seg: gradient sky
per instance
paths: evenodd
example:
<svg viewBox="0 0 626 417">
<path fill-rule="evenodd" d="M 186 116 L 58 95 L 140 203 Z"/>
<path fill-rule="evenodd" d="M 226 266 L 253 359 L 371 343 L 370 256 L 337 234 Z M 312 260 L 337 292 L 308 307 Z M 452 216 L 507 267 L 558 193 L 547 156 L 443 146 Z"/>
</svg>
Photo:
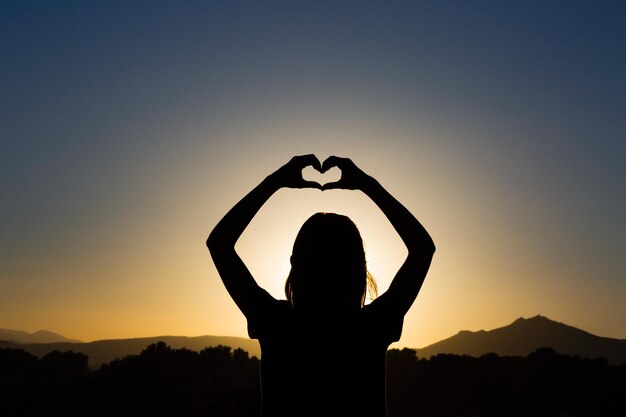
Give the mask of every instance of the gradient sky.
<svg viewBox="0 0 626 417">
<path fill-rule="evenodd" d="M 83 340 L 164 335 L 247 335 L 245 320 L 223 288 L 203 241 L 225 212 L 261 180 L 296 154 L 349 156 L 409 208 L 431 233 L 438 249 L 420 295 L 406 317 L 402 339 L 394 346 L 422 347 L 460 331 L 502 327 L 517 318 L 541 314 L 602 336 L 626 338 L 626 219 L 626 3 L 617 1 L 407 2 L 187 2 L 3 1 L 0 6 L 0 148 L 2 199 L 0 206 L 0 327 L 33 331 L 45 329 Z M 364 237 L 370 269 L 384 292 L 406 252 L 387 220 L 364 195 L 349 191 L 281 190 L 266 204 L 242 237 L 238 249 L 261 285 L 280 298 L 293 239 L 303 221 L 316 211 L 336 211 L 353 217 Z M 333 285 L 320 280 L 322 292 Z"/>
</svg>

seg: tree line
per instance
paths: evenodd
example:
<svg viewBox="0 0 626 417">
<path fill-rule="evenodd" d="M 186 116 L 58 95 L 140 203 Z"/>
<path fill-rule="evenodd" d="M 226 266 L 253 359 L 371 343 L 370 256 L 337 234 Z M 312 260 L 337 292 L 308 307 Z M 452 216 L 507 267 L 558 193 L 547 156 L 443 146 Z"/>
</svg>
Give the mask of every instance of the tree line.
<svg viewBox="0 0 626 417">
<path fill-rule="evenodd" d="M 54 351 L 40 358 L 20 349 L 0 349 L 0 415 L 9 417 L 34 416 L 122 416 L 231 417 L 258 416 L 260 408 L 259 360 L 243 350 L 222 346 L 211 347 L 198 351 L 172 348 L 162 342 L 149 346 L 140 353 L 115 360 L 95 370 L 88 369 L 86 354 Z M 427 359 L 418 357 L 413 349 L 390 349 L 387 356 L 388 364 L 387 376 L 389 417 L 428 416 L 438 417 L 485 416 L 569 416 L 626 415 L 623 398 L 626 391 L 626 364 L 616 366 L 603 359 L 589 359 L 560 354 L 549 348 L 542 348 L 525 357 L 489 354 L 478 357 L 442 354 Z"/>
</svg>

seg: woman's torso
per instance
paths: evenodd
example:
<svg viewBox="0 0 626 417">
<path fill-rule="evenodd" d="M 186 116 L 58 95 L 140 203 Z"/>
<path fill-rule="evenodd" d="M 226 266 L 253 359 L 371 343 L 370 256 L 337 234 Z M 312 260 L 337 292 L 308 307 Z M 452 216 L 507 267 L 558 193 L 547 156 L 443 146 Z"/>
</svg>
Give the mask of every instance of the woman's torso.
<svg viewBox="0 0 626 417">
<path fill-rule="evenodd" d="M 385 366 L 387 349 L 390 343 L 398 339 L 402 324 L 401 318 L 394 323 L 365 307 L 358 312 L 348 315 L 330 317 L 308 316 L 296 313 L 286 301 L 275 301 L 271 313 L 264 319 L 272 323 L 264 323 L 259 339 L 262 353 L 261 366 L 261 383 L 263 398 L 263 417 L 272 416 L 332 415 L 386 416 Z"/>
</svg>

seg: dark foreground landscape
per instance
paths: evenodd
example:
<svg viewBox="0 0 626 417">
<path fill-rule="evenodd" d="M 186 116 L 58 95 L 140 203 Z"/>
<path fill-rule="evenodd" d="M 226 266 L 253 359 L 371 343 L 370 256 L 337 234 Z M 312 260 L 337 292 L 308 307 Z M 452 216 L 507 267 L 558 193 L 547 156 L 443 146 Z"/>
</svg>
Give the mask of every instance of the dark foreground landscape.
<svg viewBox="0 0 626 417">
<path fill-rule="evenodd" d="M 95 370 L 88 368 L 88 357 L 81 353 L 53 351 L 39 358 L 21 349 L 0 348 L 0 415 L 5 416 L 199 416 L 258 416 L 260 403 L 259 360 L 245 351 L 224 346 L 211 347 L 198 351 L 183 348 L 175 349 L 161 342 L 150 345 L 140 353 L 112 361 Z M 626 407 L 623 400 L 626 389 L 626 364 L 613 365 L 604 359 L 591 359 L 557 353 L 548 347 L 524 356 L 501 356 L 490 354 L 475 357 L 466 355 L 440 354 L 421 360 L 412 349 L 391 349 L 388 353 L 388 400 L 390 417 L 419 416 L 563 416 L 626 415 Z"/>
</svg>

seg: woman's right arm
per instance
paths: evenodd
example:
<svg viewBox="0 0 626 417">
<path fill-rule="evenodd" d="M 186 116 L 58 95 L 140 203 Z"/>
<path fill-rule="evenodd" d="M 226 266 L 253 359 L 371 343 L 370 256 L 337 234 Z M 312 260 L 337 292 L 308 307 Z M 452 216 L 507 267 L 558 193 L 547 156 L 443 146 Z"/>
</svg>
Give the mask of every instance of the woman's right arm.
<svg viewBox="0 0 626 417">
<path fill-rule="evenodd" d="M 314 155 L 294 156 L 289 162 L 272 174 L 267 177 L 241 200 L 222 218 L 209 235 L 206 243 L 218 272 L 228 292 L 244 315 L 248 316 L 259 297 L 263 296 L 267 293 L 259 287 L 255 280 L 235 249 L 235 244 L 258 211 L 273 194 L 281 188 L 321 188 L 320 184 L 302 179 L 302 169 L 308 166 L 313 166 L 316 170 L 321 170 L 321 164 Z"/>
</svg>

